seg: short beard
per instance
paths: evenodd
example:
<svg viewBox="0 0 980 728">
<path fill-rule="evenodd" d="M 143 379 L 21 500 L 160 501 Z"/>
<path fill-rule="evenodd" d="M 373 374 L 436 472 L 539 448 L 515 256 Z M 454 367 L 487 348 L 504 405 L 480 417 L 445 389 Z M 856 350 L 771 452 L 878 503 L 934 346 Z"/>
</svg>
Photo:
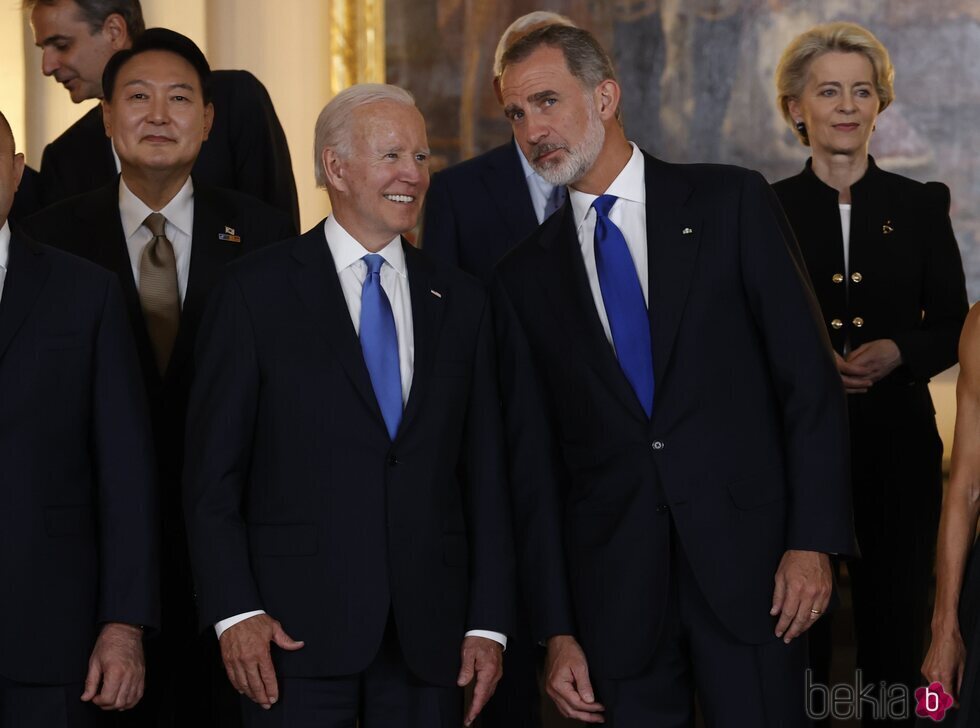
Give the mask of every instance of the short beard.
<svg viewBox="0 0 980 728">
<path fill-rule="evenodd" d="M 550 184 L 565 186 L 575 183 L 590 171 L 598 157 L 604 144 L 605 130 L 594 101 L 591 96 L 587 95 L 588 122 L 583 141 L 575 148 L 543 143 L 535 147 L 532 165 L 538 174 Z M 537 157 L 558 148 L 566 149 L 565 158 L 559 161 L 540 163 Z"/>
</svg>

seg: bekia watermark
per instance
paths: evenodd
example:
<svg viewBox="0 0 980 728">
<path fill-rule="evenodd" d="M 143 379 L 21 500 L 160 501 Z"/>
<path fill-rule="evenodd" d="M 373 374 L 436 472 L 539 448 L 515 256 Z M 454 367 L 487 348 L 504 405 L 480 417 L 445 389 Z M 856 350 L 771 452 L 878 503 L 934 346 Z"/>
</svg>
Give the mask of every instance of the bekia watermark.
<svg viewBox="0 0 980 728">
<path fill-rule="evenodd" d="M 854 682 L 828 685 L 813 680 L 812 670 L 807 669 L 805 676 L 806 698 L 806 712 L 808 717 L 815 720 L 831 718 L 837 720 L 865 719 L 894 720 L 908 719 L 912 714 L 938 722 L 942 721 L 954 702 L 952 696 L 945 692 L 941 684 L 935 682 L 926 687 L 918 687 L 913 693 L 905 684 L 880 682 L 865 684 L 862 670 L 856 670 Z"/>
</svg>

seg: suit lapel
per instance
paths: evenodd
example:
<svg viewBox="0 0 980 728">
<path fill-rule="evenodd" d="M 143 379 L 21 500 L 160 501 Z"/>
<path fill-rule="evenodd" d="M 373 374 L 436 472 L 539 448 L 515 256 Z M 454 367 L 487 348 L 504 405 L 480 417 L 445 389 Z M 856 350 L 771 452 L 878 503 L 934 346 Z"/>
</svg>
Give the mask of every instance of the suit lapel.
<svg viewBox="0 0 980 728">
<path fill-rule="evenodd" d="M 293 250 L 293 255 L 297 264 L 292 270 L 289 279 L 320 330 L 328 345 L 335 353 L 355 389 L 386 434 L 385 423 L 364 362 L 359 340 L 355 331 L 330 250 L 325 238 L 322 222 L 299 238 Z"/>
<path fill-rule="evenodd" d="M 563 322 L 568 338 L 577 345 L 582 355 L 596 371 L 602 380 L 633 415 L 645 423 L 647 418 L 609 343 L 598 314 L 583 261 L 575 228 L 571 203 L 567 201 L 556 214 L 560 218 L 557 225 L 548 225 L 540 243 L 550 252 L 550 270 L 542 270 L 538 277 L 559 317 Z"/>
<path fill-rule="evenodd" d="M 413 321 L 413 333 L 415 354 L 411 389 L 398 434 L 405 432 L 416 415 L 425 397 L 425 391 L 431 380 L 431 372 L 449 292 L 441 281 L 436 280 L 430 260 L 403 239 L 408 274 Z M 441 295 L 434 295 L 433 290 Z"/>
<path fill-rule="evenodd" d="M 167 380 L 179 373 L 193 350 L 196 328 L 211 288 L 219 276 L 222 268 L 237 258 L 240 250 L 241 242 L 232 242 L 220 239 L 217 235 L 226 233 L 226 226 L 234 230 L 240 227 L 233 210 L 227 210 L 209 188 L 197 184 L 195 179 L 194 190 L 193 227 L 191 237 L 191 258 L 185 295 L 181 313 L 180 327 L 167 373 Z"/>
<path fill-rule="evenodd" d="M 79 204 L 75 211 L 75 217 L 83 222 L 86 235 L 90 242 L 92 261 L 117 274 L 132 327 L 142 365 L 145 372 L 156 372 L 155 357 L 145 324 L 138 291 L 133 274 L 133 269 L 119 212 L 118 190 L 119 180 L 118 175 L 113 183 L 100 187 L 93 196 L 85 198 L 85 204 Z"/>
<path fill-rule="evenodd" d="M 0 361 L 2 359 L 13 338 L 33 308 L 50 272 L 50 263 L 46 258 L 41 247 L 12 232 L 10 242 L 8 265 L 0 306 Z"/>
<path fill-rule="evenodd" d="M 498 209 L 499 217 L 511 230 L 513 240 L 522 240 L 537 227 L 538 223 L 520 159 L 512 142 L 499 150 L 484 174 L 484 183 L 489 197 Z"/>
<path fill-rule="evenodd" d="M 698 253 L 701 227 L 700 220 L 685 204 L 692 191 L 691 184 L 670 165 L 645 154 L 649 302 L 655 381 L 658 391 L 663 383 L 684 309 Z"/>
</svg>

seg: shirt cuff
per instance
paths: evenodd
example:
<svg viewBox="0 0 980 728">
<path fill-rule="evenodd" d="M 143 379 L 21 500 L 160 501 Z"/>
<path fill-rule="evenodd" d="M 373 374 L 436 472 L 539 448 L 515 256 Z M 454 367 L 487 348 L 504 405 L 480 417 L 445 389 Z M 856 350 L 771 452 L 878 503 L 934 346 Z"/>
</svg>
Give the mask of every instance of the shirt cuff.
<svg viewBox="0 0 980 728">
<path fill-rule="evenodd" d="M 214 627 L 218 640 L 224 631 L 238 623 L 256 615 L 265 614 L 264 610 L 256 610 L 239 614 L 220 621 L 214 625 Z"/>
<path fill-rule="evenodd" d="M 490 639 L 500 644 L 504 650 L 506 650 L 507 644 L 507 638 L 504 634 L 492 631 L 480 630 L 470 630 L 465 633 L 465 637 L 475 636 Z"/>
</svg>

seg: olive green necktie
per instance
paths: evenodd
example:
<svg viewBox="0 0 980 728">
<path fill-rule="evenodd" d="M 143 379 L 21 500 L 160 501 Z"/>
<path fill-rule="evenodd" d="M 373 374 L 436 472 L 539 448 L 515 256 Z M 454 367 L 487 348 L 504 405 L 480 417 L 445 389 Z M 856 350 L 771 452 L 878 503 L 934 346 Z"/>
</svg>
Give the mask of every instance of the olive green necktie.
<svg viewBox="0 0 980 728">
<path fill-rule="evenodd" d="M 162 214 L 154 212 L 149 215 L 143 223 L 152 233 L 153 237 L 143 250 L 140 259 L 140 281 L 139 292 L 142 309 L 148 333 L 154 350 L 157 366 L 161 376 L 165 374 L 171 355 L 179 327 L 180 307 L 175 256 L 172 245 L 165 235 L 166 218 Z"/>
</svg>

